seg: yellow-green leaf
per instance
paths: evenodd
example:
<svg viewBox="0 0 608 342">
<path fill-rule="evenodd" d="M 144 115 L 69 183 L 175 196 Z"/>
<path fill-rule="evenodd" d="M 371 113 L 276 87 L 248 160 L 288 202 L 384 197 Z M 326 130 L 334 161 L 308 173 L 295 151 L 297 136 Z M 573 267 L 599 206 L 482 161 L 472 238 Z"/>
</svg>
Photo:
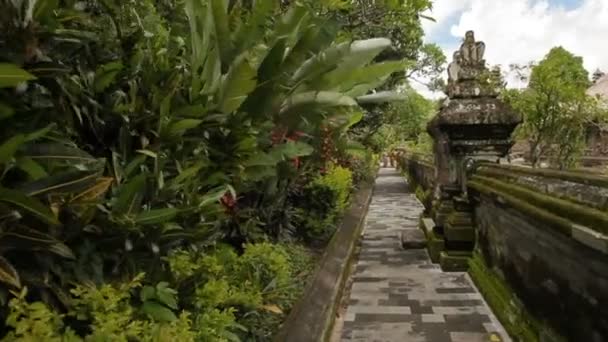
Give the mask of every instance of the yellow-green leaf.
<svg viewBox="0 0 608 342">
<path fill-rule="evenodd" d="M 7 259 L 0 255 L 0 282 L 10 285 L 17 288 L 21 288 L 21 283 L 19 275 L 17 271 Z"/>
<path fill-rule="evenodd" d="M 13 64 L 4 63 L 0 63 L 0 88 L 14 87 L 25 81 L 32 80 L 36 77 Z"/>
<path fill-rule="evenodd" d="M 268 304 L 270 305 L 266 305 L 262 306 L 263 309 L 270 312 L 277 314 L 283 314 L 283 312 L 278 306 L 273 304 Z"/>
</svg>

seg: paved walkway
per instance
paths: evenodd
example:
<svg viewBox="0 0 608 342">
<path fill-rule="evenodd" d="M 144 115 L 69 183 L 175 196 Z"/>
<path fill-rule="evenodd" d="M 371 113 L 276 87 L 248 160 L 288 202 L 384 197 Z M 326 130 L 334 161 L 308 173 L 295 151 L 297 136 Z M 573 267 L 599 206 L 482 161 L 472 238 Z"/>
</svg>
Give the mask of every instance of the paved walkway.
<svg viewBox="0 0 608 342">
<path fill-rule="evenodd" d="M 443 273 L 437 265 L 432 264 L 425 250 L 403 250 L 400 245 L 400 232 L 404 229 L 417 229 L 419 216 L 423 209 L 400 175 L 394 169 L 381 169 L 368 214 L 359 257 L 351 280 L 352 284 L 347 307 L 341 321 L 337 323 L 333 341 L 372 342 L 393 342 L 416 341 L 445 342 L 510 341 L 500 324 L 490 310 L 466 273 Z"/>
</svg>

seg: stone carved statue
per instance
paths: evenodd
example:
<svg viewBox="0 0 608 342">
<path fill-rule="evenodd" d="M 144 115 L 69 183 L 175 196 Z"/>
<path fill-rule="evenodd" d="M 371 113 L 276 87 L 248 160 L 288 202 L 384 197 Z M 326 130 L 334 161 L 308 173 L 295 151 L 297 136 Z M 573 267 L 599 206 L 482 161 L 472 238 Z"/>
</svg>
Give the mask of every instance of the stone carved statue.
<svg viewBox="0 0 608 342">
<path fill-rule="evenodd" d="M 448 69 L 448 80 L 451 82 L 455 82 L 458 80 L 458 76 L 461 69 L 462 61 L 461 53 L 460 51 L 456 51 L 453 55 L 453 61 L 449 64 Z"/>
<path fill-rule="evenodd" d="M 481 69 L 485 68 L 484 53 L 485 55 L 485 43 L 475 41 L 474 31 L 467 31 L 464 41 L 460 47 L 460 49 L 455 52 L 453 56 L 453 60 L 448 67 L 448 77 L 449 83 L 453 84 L 457 82 L 461 79 L 463 74 L 471 76 L 471 69 Z"/>
<path fill-rule="evenodd" d="M 474 33 L 475 32 L 471 31 L 466 32 L 464 41 L 460 48 L 460 52 L 462 59 L 462 63 L 469 65 L 477 65 L 483 63 L 483 59 L 485 52 L 485 43 L 481 42 L 476 42 L 475 39 Z"/>
</svg>

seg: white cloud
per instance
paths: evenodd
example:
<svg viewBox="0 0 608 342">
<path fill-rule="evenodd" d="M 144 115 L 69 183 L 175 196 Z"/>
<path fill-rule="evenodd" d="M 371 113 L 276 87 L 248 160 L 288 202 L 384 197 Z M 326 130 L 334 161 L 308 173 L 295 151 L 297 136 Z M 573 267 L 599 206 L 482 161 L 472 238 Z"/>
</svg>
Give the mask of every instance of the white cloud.
<svg viewBox="0 0 608 342">
<path fill-rule="evenodd" d="M 436 29 L 438 29 L 443 22 L 453 16 L 461 12 L 465 9 L 469 7 L 472 0 L 435 0 L 433 3 L 433 9 L 425 14 L 435 19 L 435 22 L 429 21 L 423 21 L 423 27 L 427 35 L 432 35 Z"/>
<path fill-rule="evenodd" d="M 467 30 L 474 30 L 478 40 L 483 40 L 486 44 L 486 59 L 490 65 L 501 64 L 504 71 L 512 63 L 524 64 L 533 61 L 538 61 L 554 46 L 562 46 L 575 54 L 583 57 L 587 69 L 591 72 L 598 68 L 608 71 L 608 0 L 582 0 L 578 8 L 568 9 L 545 0 L 435 0 L 433 16 L 437 19 L 436 23 L 425 23 L 428 42 L 439 41 L 447 56 L 451 56 Z M 450 37 L 440 36 L 441 32 L 449 32 Z"/>
</svg>

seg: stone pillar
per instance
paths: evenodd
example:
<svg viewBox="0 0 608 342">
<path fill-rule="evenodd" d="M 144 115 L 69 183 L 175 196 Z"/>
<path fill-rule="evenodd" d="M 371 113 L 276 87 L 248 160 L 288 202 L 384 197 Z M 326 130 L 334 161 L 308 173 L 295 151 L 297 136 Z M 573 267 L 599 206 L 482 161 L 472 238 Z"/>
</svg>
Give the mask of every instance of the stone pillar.
<svg viewBox="0 0 608 342">
<path fill-rule="evenodd" d="M 479 161 L 494 162 L 507 155 L 512 145 L 511 134 L 520 122 L 522 117 L 498 99 L 501 85 L 496 82 L 501 77 L 495 77 L 488 69 L 483 58 L 485 51 L 485 43 L 475 41 L 474 32 L 468 31 L 460 49 L 454 53 L 454 59 L 448 68 L 447 98 L 442 105 L 438 114 L 428 125 L 427 130 L 434 140 L 434 151 L 436 171 L 436 185 L 432 215 L 434 222 L 434 237 L 444 240 L 445 251 L 431 253 L 444 269 L 458 271 L 466 269 L 467 262 L 475 243 L 475 231 L 471 206 L 466 193 L 467 172 Z"/>
</svg>

